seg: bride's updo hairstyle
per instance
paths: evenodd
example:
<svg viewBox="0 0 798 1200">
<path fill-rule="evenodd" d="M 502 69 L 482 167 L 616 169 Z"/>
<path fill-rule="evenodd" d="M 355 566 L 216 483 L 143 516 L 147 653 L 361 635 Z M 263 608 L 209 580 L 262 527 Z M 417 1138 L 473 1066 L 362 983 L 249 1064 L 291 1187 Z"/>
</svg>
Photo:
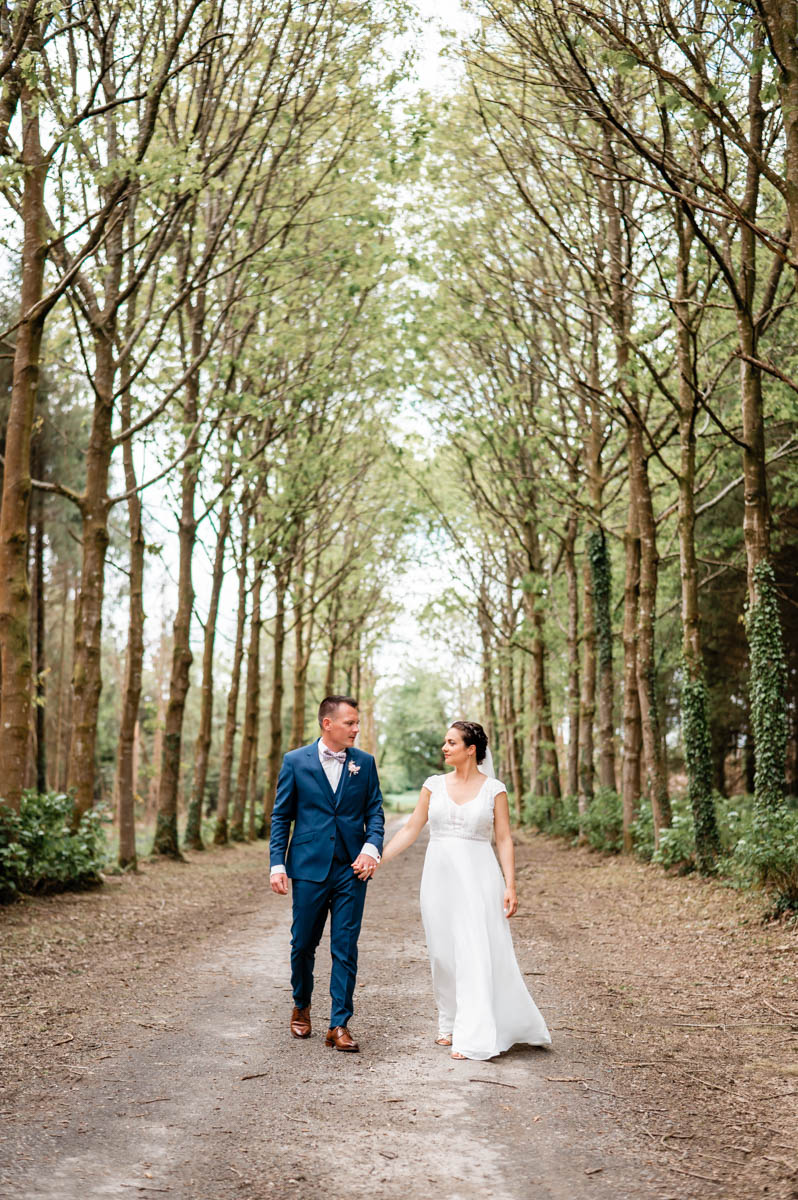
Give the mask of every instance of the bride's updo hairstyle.
<svg viewBox="0 0 798 1200">
<path fill-rule="evenodd" d="M 458 720 L 451 723 L 450 728 L 455 728 L 460 732 L 466 746 L 474 746 L 476 750 L 476 761 L 478 765 L 485 761 L 487 746 L 487 736 L 483 727 L 475 722 Z"/>
</svg>

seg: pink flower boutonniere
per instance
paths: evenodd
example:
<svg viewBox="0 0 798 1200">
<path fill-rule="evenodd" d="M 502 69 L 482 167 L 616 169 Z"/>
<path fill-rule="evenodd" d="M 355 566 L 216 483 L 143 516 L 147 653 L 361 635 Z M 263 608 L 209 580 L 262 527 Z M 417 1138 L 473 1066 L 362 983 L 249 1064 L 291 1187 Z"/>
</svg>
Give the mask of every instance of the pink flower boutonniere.
<svg viewBox="0 0 798 1200">
<path fill-rule="evenodd" d="M 348 764 L 348 771 L 350 775 L 354 775 L 358 774 L 360 770 L 360 766 L 351 761 Z"/>
</svg>

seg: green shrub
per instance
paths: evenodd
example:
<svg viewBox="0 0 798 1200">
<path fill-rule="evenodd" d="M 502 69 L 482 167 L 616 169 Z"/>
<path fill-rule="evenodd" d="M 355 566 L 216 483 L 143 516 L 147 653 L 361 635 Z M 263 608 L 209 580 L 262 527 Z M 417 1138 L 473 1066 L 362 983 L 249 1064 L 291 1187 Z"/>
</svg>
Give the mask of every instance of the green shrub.
<svg viewBox="0 0 798 1200">
<path fill-rule="evenodd" d="M 716 795 L 715 800 L 722 850 L 728 856 L 733 854 L 739 842 L 750 837 L 753 819 L 753 797 L 748 795 L 739 795 L 729 798 Z"/>
<path fill-rule="evenodd" d="M 650 804 L 643 799 L 638 814 L 631 826 L 634 853 L 641 861 L 650 862 L 655 851 L 653 815 Z"/>
<path fill-rule="evenodd" d="M 659 847 L 651 854 L 651 861 L 660 865 L 667 869 L 678 867 L 683 875 L 695 869 L 696 863 L 696 850 L 693 814 L 680 805 L 678 808 L 674 806 L 671 826 L 660 830 Z"/>
<path fill-rule="evenodd" d="M 7 808 L 0 806 L 0 900 L 7 902 L 19 894 L 84 888 L 100 882 L 99 873 L 106 861 L 107 849 L 101 811 L 95 808 L 85 814 L 74 832 L 70 829 L 73 807 L 72 798 L 65 794 L 24 792 L 18 814 Z"/>
<path fill-rule="evenodd" d="M 524 822 L 554 836 L 577 839 L 582 831 L 587 841 L 594 849 L 611 853 L 619 853 L 622 848 L 622 802 L 617 793 L 607 790 L 599 790 L 586 813 L 579 815 L 577 797 L 565 796 L 558 798 L 535 795 L 526 798 L 524 806 Z"/>
<path fill-rule="evenodd" d="M 643 799 L 637 818 L 632 825 L 633 848 L 636 856 L 644 861 L 653 862 L 667 869 L 678 867 L 685 873 L 694 869 L 696 864 L 696 851 L 693 816 L 689 798 L 685 795 L 677 795 L 671 798 L 672 825 L 659 831 L 659 848 L 655 849 L 653 818 L 651 805 Z"/>
<path fill-rule="evenodd" d="M 607 789 L 598 789 L 582 820 L 583 832 L 590 846 L 597 850 L 618 855 L 623 848 L 623 811 L 622 800 L 618 793 Z"/>
<path fill-rule="evenodd" d="M 749 794 L 725 798 L 715 792 L 714 798 L 722 851 L 717 870 L 731 886 L 748 887 L 755 884 L 769 890 L 773 897 L 772 915 L 798 912 L 798 810 L 784 805 L 779 811 L 765 812 Z M 622 799 L 616 792 L 601 789 L 580 821 L 577 799 L 571 795 L 557 799 L 536 795 L 525 797 L 524 821 L 545 833 L 576 841 L 581 829 L 591 847 L 609 854 L 622 851 Z M 693 817 L 689 797 L 683 794 L 672 798 L 673 825 L 660 831 L 659 848 L 655 851 L 651 805 L 644 798 L 632 829 L 634 852 L 642 861 L 651 861 L 667 869 L 677 868 L 684 874 L 696 868 L 696 850 Z"/>
<path fill-rule="evenodd" d="M 774 893 L 774 913 L 798 911 L 798 813 L 785 807 L 774 812 L 756 811 L 748 835 L 739 839 L 734 851 L 734 859 L 756 882 Z"/>
<path fill-rule="evenodd" d="M 576 797 L 568 796 L 554 798 L 547 796 L 534 795 L 525 797 L 523 809 L 523 822 L 551 835 L 569 838 L 578 835 L 579 829 L 578 803 Z"/>
</svg>

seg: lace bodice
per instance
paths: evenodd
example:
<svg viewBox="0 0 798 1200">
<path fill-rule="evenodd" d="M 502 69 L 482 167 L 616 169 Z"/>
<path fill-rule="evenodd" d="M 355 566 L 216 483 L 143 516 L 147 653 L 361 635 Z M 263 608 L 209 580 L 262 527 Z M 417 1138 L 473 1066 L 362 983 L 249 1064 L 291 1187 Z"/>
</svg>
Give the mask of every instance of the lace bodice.
<svg viewBox="0 0 798 1200">
<path fill-rule="evenodd" d="M 490 842 L 493 829 L 494 797 L 505 790 L 505 785 L 498 780 L 486 777 L 482 787 L 477 796 L 466 804 L 458 805 L 450 797 L 446 787 L 446 775 L 436 775 L 428 778 L 423 785 L 430 790 L 429 822 L 431 839 L 451 837 Z"/>
</svg>

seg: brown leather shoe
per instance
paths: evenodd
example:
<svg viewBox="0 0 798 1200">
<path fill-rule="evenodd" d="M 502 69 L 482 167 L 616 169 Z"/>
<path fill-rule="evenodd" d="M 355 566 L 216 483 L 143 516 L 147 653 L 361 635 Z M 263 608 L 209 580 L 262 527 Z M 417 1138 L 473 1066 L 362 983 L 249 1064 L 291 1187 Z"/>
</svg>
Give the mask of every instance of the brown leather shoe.
<svg viewBox="0 0 798 1200">
<path fill-rule="evenodd" d="M 359 1051 L 359 1045 L 352 1037 L 347 1027 L 341 1026 L 329 1029 L 325 1041 L 326 1045 L 331 1047 L 333 1046 L 339 1051 L 355 1053 Z"/>
<path fill-rule="evenodd" d="M 310 1037 L 311 1031 L 310 1006 L 300 1009 L 294 1007 L 291 1018 L 290 1025 L 290 1029 L 292 1036 L 302 1039 Z"/>
</svg>

